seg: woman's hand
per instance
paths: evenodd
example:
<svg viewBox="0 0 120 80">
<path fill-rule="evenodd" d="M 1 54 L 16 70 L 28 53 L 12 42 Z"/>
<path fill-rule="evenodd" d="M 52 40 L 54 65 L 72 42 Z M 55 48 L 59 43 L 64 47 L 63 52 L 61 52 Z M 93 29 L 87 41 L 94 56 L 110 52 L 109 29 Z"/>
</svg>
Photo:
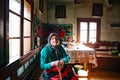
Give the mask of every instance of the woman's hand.
<svg viewBox="0 0 120 80">
<path fill-rule="evenodd" d="M 52 61 L 51 63 L 51 67 L 57 67 L 59 63 L 59 60 L 55 61 Z"/>
<path fill-rule="evenodd" d="M 65 61 L 61 60 L 59 62 L 59 67 L 63 67 L 64 66 L 64 62 Z"/>
<path fill-rule="evenodd" d="M 51 62 L 51 67 L 63 67 L 64 65 L 64 61 L 62 60 L 59 60 Z"/>
</svg>

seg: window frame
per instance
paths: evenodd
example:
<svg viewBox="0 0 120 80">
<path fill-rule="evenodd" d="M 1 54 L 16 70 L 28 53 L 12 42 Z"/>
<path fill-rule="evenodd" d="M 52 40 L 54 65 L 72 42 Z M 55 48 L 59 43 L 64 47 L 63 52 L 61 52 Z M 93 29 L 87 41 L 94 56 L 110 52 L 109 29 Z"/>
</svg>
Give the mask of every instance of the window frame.
<svg viewBox="0 0 120 80">
<path fill-rule="evenodd" d="M 20 38 L 19 36 L 20 42 L 20 55 L 19 53 L 20 57 L 24 55 L 25 55 L 24 52 L 24 39 L 26 38 L 30 38 L 31 42 L 29 43 L 31 44 L 30 49 L 31 51 L 33 48 L 32 44 L 33 42 L 33 34 L 32 36 L 33 30 L 33 10 L 34 8 L 33 1 L 29 0 L 25 0 L 30 4 L 31 8 L 31 13 L 30 11 L 31 15 L 31 20 L 28 19 L 24 17 L 24 0 L 21 0 L 21 4 L 20 8 L 21 6 L 20 15 L 16 13 L 15 12 L 10 10 L 9 7 L 9 6 L 8 4 L 7 11 L 6 12 L 8 16 L 6 17 L 8 22 L 9 23 L 9 14 L 10 12 L 14 14 L 15 15 L 19 16 L 20 18 Z M 29 21 L 31 26 L 31 33 L 30 34 L 32 35 L 28 36 L 24 36 L 24 32 L 23 34 L 24 30 L 23 31 L 24 28 L 24 20 Z M 8 54 L 7 62 L 9 63 L 9 39 L 18 39 L 18 37 L 13 38 L 9 38 L 9 24 L 8 25 L 8 26 L 6 30 L 6 32 L 8 35 L 7 34 L 8 38 L 7 36 L 8 42 L 5 43 L 8 44 L 8 48 L 7 46 L 8 50 L 7 56 Z M 9 1 L 6 3 L 9 4 Z"/>
<path fill-rule="evenodd" d="M 79 27 L 81 21 L 82 22 L 89 22 L 87 23 L 92 22 L 96 22 L 97 24 L 97 29 L 96 38 L 96 42 L 100 40 L 100 24 L 101 26 L 100 21 L 102 19 L 98 18 L 77 18 L 77 42 L 80 42 L 80 25 Z M 88 39 L 87 42 L 88 43 L 89 43 Z M 88 35 L 89 35 L 89 34 L 88 33 Z"/>
</svg>

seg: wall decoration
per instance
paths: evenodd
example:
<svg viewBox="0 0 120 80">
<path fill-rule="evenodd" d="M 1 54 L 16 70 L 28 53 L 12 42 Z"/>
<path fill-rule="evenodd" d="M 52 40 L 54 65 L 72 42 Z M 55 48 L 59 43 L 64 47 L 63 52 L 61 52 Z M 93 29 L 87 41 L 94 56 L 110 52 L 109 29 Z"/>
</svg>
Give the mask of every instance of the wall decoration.
<svg viewBox="0 0 120 80">
<path fill-rule="evenodd" d="M 43 14 L 43 0 L 39 0 L 39 9 Z"/>
<path fill-rule="evenodd" d="M 65 5 L 56 5 L 55 8 L 55 17 L 58 18 L 66 18 L 66 9 Z"/>
<path fill-rule="evenodd" d="M 102 16 L 103 14 L 103 4 L 99 3 L 93 3 L 92 10 L 92 16 Z"/>
<path fill-rule="evenodd" d="M 41 39 L 40 41 L 41 35 L 41 26 L 43 26 L 43 23 L 38 16 L 34 15 L 32 16 L 34 16 L 33 23 L 34 23 L 33 28 L 33 46 L 32 47 L 33 49 L 41 45 Z"/>
<path fill-rule="evenodd" d="M 75 5 L 76 4 L 78 4 L 82 1 L 80 0 L 74 0 Z"/>
<path fill-rule="evenodd" d="M 59 36 L 60 38 L 64 38 L 66 34 L 66 33 L 64 29 L 61 29 L 59 32 Z"/>
<path fill-rule="evenodd" d="M 44 24 L 44 27 L 41 27 L 41 40 L 43 44 L 46 44 L 47 42 L 47 38 L 51 32 L 53 32 L 58 33 L 63 42 L 72 42 L 73 41 L 72 34 L 72 24 Z"/>
</svg>

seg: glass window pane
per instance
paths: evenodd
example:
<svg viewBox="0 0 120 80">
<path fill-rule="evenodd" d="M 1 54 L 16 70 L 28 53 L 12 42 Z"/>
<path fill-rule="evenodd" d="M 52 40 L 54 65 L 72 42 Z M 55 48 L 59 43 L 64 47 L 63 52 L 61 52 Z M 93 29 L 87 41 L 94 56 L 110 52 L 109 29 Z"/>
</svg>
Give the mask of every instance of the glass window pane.
<svg viewBox="0 0 120 80">
<path fill-rule="evenodd" d="M 31 39 L 29 38 L 24 38 L 24 54 L 28 53 L 29 51 L 30 53 L 31 47 Z"/>
<path fill-rule="evenodd" d="M 20 17 L 19 17 L 16 15 L 12 13 L 9 13 L 9 37 L 20 37 Z"/>
<path fill-rule="evenodd" d="M 11 63 L 16 60 L 20 57 L 20 39 L 9 39 L 9 62 Z"/>
<path fill-rule="evenodd" d="M 24 6 L 24 17 L 30 20 L 31 20 L 31 7 L 29 3 L 25 0 L 24 1 L 25 5 Z"/>
<path fill-rule="evenodd" d="M 21 0 L 9 0 L 9 9 L 12 10 L 12 11 L 17 13 L 20 14 L 21 6 Z"/>
<path fill-rule="evenodd" d="M 80 42 L 87 42 L 87 36 L 88 24 L 87 22 L 80 22 Z"/>
<path fill-rule="evenodd" d="M 24 21 L 24 36 L 31 36 L 31 23 L 29 21 L 25 20 Z"/>
<path fill-rule="evenodd" d="M 90 22 L 90 26 L 89 35 L 89 42 L 93 42 L 92 43 L 96 42 L 96 38 L 97 34 L 96 36 L 97 27 L 97 23 L 95 22 Z"/>
<path fill-rule="evenodd" d="M 80 30 L 87 30 L 87 22 L 81 22 L 80 25 Z"/>
<path fill-rule="evenodd" d="M 92 37 L 96 37 L 96 31 L 90 31 L 89 36 Z"/>
<path fill-rule="evenodd" d="M 96 31 L 90 31 L 89 38 L 89 42 L 93 42 L 92 43 L 96 42 Z"/>
<path fill-rule="evenodd" d="M 80 40 L 80 42 L 85 42 L 86 43 L 87 42 L 87 38 L 86 37 L 82 37 Z"/>
<path fill-rule="evenodd" d="M 89 43 L 95 43 L 96 42 L 96 38 L 90 38 Z"/>
<path fill-rule="evenodd" d="M 90 30 L 95 30 L 96 32 L 97 27 L 97 23 L 95 22 L 90 22 Z"/>
<path fill-rule="evenodd" d="M 86 42 L 87 40 L 87 31 L 81 31 L 80 34 L 80 41 L 82 42 Z"/>
<path fill-rule="evenodd" d="M 87 31 L 81 31 L 80 33 L 80 37 L 85 37 L 86 36 L 87 38 Z"/>
</svg>

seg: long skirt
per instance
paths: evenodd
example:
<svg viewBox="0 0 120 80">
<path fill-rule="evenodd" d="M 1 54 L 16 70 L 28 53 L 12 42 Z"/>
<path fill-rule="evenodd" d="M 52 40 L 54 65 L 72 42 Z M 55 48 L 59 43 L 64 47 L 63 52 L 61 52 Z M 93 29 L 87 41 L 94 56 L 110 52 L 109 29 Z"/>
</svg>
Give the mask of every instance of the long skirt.
<svg viewBox="0 0 120 80">
<path fill-rule="evenodd" d="M 69 66 L 65 65 L 64 67 L 60 69 L 60 73 L 61 73 L 62 80 L 78 80 L 77 76 L 75 75 L 73 71 L 71 66 Z M 48 76 L 49 77 L 44 79 L 46 80 L 61 80 L 60 77 L 59 73 L 58 68 L 51 68 L 53 69 L 46 70 L 46 73 Z"/>
</svg>

